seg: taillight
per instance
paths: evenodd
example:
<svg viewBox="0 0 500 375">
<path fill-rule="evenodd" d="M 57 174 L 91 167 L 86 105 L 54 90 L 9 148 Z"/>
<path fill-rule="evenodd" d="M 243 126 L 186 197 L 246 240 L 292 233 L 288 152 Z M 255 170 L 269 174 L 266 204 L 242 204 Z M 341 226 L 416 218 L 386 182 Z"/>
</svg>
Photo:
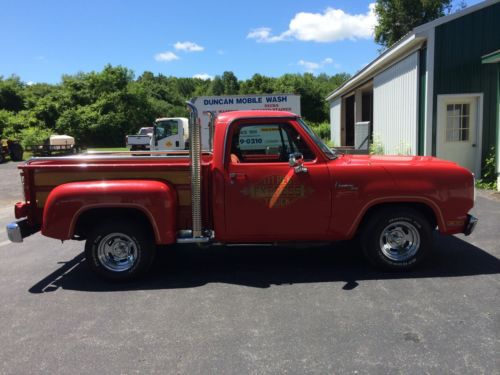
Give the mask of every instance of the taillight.
<svg viewBox="0 0 500 375">
<path fill-rule="evenodd" d="M 21 183 L 23 195 L 24 200 L 26 203 L 26 188 L 25 183 L 24 172 L 21 172 L 20 175 L 21 179 Z"/>
<path fill-rule="evenodd" d="M 476 199 L 476 189 L 475 176 L 473 172 L 472 175 L 472 182 L 474 191 L 473 194 L 473 201 L 475 205 Z"/>
</svg>

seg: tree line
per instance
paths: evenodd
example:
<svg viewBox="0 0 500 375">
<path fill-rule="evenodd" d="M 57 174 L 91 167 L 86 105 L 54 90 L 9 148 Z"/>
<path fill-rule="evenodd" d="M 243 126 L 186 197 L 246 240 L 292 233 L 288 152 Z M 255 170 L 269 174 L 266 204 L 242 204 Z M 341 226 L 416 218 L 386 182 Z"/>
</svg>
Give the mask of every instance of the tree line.
<svg viewBox="0 0 500 375">
<path fill-rule="evenodd" d="M 135 133 L 140 127 L 151 124 L 155 118 L 162 117 L 187 116 L 185 101 L 195 96 L 216 95 L 291 93 L 301 95 L 301 107 L 303 117 L 315 125 L 319 134 L 325 138 L 329 135 L 329 108 L 325 97 L 349 78 L 349 74 L 343 73 L 330 76 L 325 74 L 315 75 L 309 73 L 301 74 L 286 74 L 276 78 L 256 74 L 246 80 L 239 80 L 234 73 L 227 71 L 211 80 L 205 80 L 197 78 L 181 78 L 145 72 L 136 78 L 131 70 L 124 67 L 107 65 L 102 71 L 63 76 L 59 84 L 38 83 L 34 84 L 26 84 L 18 76 L 0 77 L 0 138 L 19 139 L 24 145 L 39 144 L 51 134 L 67 134 L 75 137 L 78 143 L 90 146 L 124 146 L 124 135 Z"/>
</svg>

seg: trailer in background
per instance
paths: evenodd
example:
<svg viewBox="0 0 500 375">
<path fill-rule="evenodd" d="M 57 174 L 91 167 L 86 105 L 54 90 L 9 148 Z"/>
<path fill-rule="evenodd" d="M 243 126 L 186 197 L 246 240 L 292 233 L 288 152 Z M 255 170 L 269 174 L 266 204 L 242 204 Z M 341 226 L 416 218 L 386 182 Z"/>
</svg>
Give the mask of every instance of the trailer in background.
<svg viewBox="0 0 500 375">
<path fill-rule="evenodd" d="M 27 147 L 27 151 L 31 151 L 34 156 L 57 156 L 73 154 L 76 154 L 87 148 L 76 144 L 74 137 L 66 135 L 51 135 L 43 144 L 39 145 L 30 145 Z"/>
</svg>

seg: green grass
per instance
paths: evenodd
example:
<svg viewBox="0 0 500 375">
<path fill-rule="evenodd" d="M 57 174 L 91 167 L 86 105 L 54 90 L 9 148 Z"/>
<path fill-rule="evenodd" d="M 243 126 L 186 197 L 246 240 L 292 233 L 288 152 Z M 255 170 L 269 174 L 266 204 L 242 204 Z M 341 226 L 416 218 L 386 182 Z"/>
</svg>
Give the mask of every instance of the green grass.
<svg viewBox="0 0 500 375">
<path fill-rule="evenodd" d="M 129 148 L 125 147 L 118 147 L 114 148 L 110 147 L 96 148 L 90 147 L 92 148 L 87 148 L 87 151 L 129 151 Z"/>
</svg>

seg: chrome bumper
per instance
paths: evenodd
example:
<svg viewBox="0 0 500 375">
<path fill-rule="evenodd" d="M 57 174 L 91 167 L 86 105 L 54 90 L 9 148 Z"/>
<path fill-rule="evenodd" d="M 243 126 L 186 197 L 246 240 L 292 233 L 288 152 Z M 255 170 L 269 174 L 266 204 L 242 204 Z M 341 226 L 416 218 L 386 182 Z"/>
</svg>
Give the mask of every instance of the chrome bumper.
<svg viewBox="0 0 500 375">
<path fill-rule="evenodd" d="M 11 242 L 18 243 L 19 243 L 23 242 L 23 238 L 22 236 L 21 229 L 17 222 L 8 223 L 6 227 L 8 238 Z"/>
<path fill-rule="evenodd" d="M 467 236 L 471 234 L 474 230 L 477 224 L 478 220 L 477 218 L 469 214 L 468 214 L 465 228 L 464 233 Z"/>
<path fill-rule="evenodd" d="M 28 219 L 24 219 L 18 221 L 9 223 L 6 227 L 8 238 L 11 242 L 18 243 L 22 243 L 23 239 L 37 232 L 40 229 L 30 225 L 27 220 Z"/>
</svg>

